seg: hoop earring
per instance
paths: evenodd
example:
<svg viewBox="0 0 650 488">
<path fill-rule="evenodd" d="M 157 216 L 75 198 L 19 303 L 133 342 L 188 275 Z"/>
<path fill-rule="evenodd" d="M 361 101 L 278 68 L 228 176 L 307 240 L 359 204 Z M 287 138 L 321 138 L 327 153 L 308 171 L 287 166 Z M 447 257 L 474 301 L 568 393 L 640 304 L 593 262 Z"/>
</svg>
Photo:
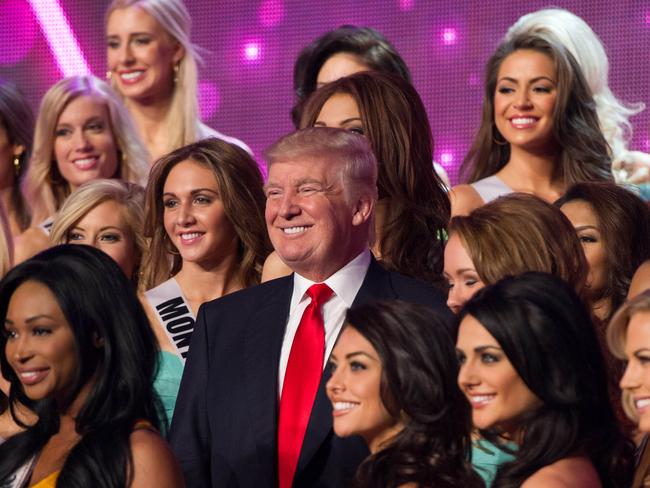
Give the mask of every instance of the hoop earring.
<svg viewBox="0 0 650 488">
<path fill-rule="evenodd" d="M 20 176 L 21 166 L 19 156 L 15 155 L 13 161 L 13 165 L 16 177 Z"/>
</svg>

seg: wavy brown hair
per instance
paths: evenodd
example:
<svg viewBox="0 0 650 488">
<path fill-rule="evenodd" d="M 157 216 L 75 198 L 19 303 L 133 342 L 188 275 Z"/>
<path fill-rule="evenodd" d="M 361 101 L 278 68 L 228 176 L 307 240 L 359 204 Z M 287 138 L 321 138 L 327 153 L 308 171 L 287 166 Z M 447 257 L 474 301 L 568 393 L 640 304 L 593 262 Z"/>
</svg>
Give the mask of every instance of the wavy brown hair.
<svg viewBox="0 0 650 488">
<path fill-rule="evenodd" d="M 210 138 L 182 147 L 159 159 L 152 167 L 145 197 L 145 222 L 144 227 L 145 237 L 150 238 L 150 246 L 143 259 L 142 287 L 146 290 L 156 286 L 179 272 L 182 264 L 182 259 L 170 241 L 163 225 L 163 188 L 168 175 L 172 168 L 183 161 L 190 160 L 209 168 L 214 174 L 225 213 L 235 230 L 238 240 L 237 259 L 241 281 L 247 287 L 260 283 L 263 261 L 271 251 L 271 245 L 269 240 L 264 217 L 265 200 L 262 175 L 257 164 L 247 152 L 236 146 L 216 138 Z"/>
<path fill-rule="evenodd" d="M 601 131 L 595 103 L 588 85 L 576 61 L 567 49 L 554 41 L 546 34 L 537 32 L 519 34 L 501 43 L 487 63 L 485 74 L 485 90 L 480 127 L 466 156 L 461 167 L 461 173 L 469 183 L 493 175 L 506 165 L 510 157 L 510 144 L 496 142 L 505 140 L 495 125 L 494 97 L 500 65 L 508 56 L 519 50 L 533 50 L 548 56 L 554 63 L 557 75 L 557 97 L 553 111 L 553 136 L 559 151 L 557 170 L 566 186 L 581 181 L 596 181 L 613 180 L 611 172 L 610 149 Z"/>
<path fill-rule="evenodd" d="M 449 223 L 449 234 L 458 234 L 473 263 L 480 278 L 486 285 L 495 283 L 506 276 L 519 274 L 529 271 L 537 271 L 552 274 L 564 280 L 580 295 L 584 295 L 588 266 L 579 240 L 571 223 L 558 208 L 533 195 L 518 193 L 514 193 L 499 198 L 475 210 L 466 216 L 455 216 Z"/>
<path fill-rule="evenodd" d="M 327 84 L 312 94 L 305 105 L 300 126 L 304 128 L 314 125 L 323 106 L 334 94 L 343 93 L 350 95 L 358 106 L 365 135 L 370 143 L 378 161 L 378 199 L 387 199 L 385 221 L 381 230 L 379 246 L 383 265 L 392 270 L 442 286 L 443 251 L 444 247 L 442 236 L 445 231 L 450 214 L 450 203 L 442 182 L 433 169 L 432 162 L 433 141 L 426 111 L 419 95 L 413 86 L 397 76 L 374 72 L 362 72 Z"/>
<path fill-rule="evenodd" d="M 630 191 L 614 183 L 602 182 L 586 182 L 572 185 L 555 204 L 558 208 L 567 203 L 574 201 L 583 201 L 589 205 L 596 217 L 605 252 L 607 263 L 606 282 L 603 290 L 591 290 L 593 301 L 606 297 L 611 299 L 610 317 L 625 301 L 632 278 L 637 268 L 646 260 L 650 259 L 650 213 L 644 201 Z"/>
</svg>

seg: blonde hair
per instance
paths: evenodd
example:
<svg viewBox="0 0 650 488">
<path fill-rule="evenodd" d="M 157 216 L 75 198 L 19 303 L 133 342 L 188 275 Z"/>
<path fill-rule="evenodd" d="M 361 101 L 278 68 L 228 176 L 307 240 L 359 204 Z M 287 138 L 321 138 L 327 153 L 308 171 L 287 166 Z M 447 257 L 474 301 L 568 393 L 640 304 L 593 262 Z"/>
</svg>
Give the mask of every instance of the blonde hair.
<svg viewBox="0 0 650 488">
<path fill-rule="evenodd" d="M 612 354 L 619 359 L 626 359 L 625 351 L 626 335 L 630 320 L 636 313 L 643 312 L 650 312 L 650 290 L 646 290 L 631 300 L 623 304 L 613 316 L 608 326 L 606 334 L 607 344 Z M 639 419 L 633 400 L 632 395 L 627 391 L 623 389 L 622 396 L 622 403 L 623 409 L 628 417 L 633 421 L 638 423 Z"/>
<path fill-rule="evenodd" d="M 105 24 L 113 10 L 134 7 L 140 8 L 154 19 L 184 50 L 184 54 L 178 65 L 170 108 L 163 122 L 167 128 L 168 151 L 196 141 L 197 137 L 197 124 L 199 120 L 198 103 L 198 70 L 197 63 L 201 62 L 198 46 L 194 45 L 190 40 L 191 28 L 191 18 L 187 9 L 182 0 L 113 0 L 106 11 Z M 112 81 L 114 88 L 116 82 Z"/>
<path fill-rule="evenodd" d="M 579 65 L 592 92 L 602 132 L 612 150 L 613 157 L 626 150 L 632 134 L 632 127 L 628 119 L 632 116 L 644 110 L 645 106 L 642 102 L 627 105 L 617 99 L 608 86 L 609 63 L 607 55 L 600 39 L 583 19 L 565 9 L 552 8 L 539 10 L 520 17 L 508 30 L 505 36 L 506 41 L 522 33 L 543 33 L 550 36 L 569 50 Z"/>
<path fill-rule="evenodd" d="M 127 111 L 113 90 L 103 81 L 93 76 L 75 76 L 63 79 L 50 88 L 43 97 L 36 122 L 34 142 L 34 150 L 25 179 L 23 190 L 27 199 L 32 205 L 35 224 L 56 213 L 71 192 L 70 184 L 63 179 L 54 160 L 54 144 L 56 128 L 60 115 L 71 101 L 81 96 L 91 96 L 104 102 L 108 112 L 110 128 L 118 150 L 119 167 L 115 176 L 129 182 L 143 183 L 146 177 L 148 166 L 148 153 L 139 138 Z"/>
<path fill-rule="evenodd" d="M 143 230 L 144 222 L 144 188 L 137 184 L 114 179 L 97 179 L 83 184 L 69 196 L 61 207 L 54 221 L 50 235 L 50 240 L 53 245 L 64 244 L 68 242 L 70 230 L 89 212 L 102 203 L 109 201 L 114 201 L 123 207 L 122 215 L 135 244 L 136 258 L 136 265 L 133 278 L 137 280 L 139 265 L 147 245 Z"/>
</svg>

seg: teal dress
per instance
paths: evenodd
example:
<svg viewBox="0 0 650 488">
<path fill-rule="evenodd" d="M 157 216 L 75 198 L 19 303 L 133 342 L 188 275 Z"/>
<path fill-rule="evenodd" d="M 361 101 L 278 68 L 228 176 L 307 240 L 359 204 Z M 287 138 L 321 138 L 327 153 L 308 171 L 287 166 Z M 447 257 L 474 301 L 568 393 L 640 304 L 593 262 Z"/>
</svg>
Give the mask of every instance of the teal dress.
<svg viewBox="0 0 650 488">
<path fill-rule="evenodd" d="M 180 358 L 175 354 L 162 350 L 159 354 L 159 367 L 158 374 L 154 381 L 154 389 L 161 399 L 166 415 L 166 421 L 161 423 L 167 432 L 172 418 L 183 372 L 184 365 Z"/>
<path fill-rule="evenodd" d="M 514 460 L 515 456 L 506 452 L 484 439 L 473 440 L 472 449 L 472 457 L 471 461 L 474 469 L 483 479 L 487 488 L 491 487 L 499 467 L 503 464 Z M 516 451 L 516 444 L 507 442 L 506 447 Z"/>
</svg>

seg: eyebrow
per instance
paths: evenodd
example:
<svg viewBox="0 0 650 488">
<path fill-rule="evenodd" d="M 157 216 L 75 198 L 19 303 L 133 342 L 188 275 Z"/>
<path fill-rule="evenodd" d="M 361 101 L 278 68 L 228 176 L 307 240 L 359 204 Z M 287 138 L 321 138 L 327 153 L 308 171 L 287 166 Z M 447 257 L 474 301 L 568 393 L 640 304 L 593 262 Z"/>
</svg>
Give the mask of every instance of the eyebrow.
<svg viewBox="0 0 650 488">
<path fill-rule="evenodd" d="M 636 356 L 641 353 L 646 352 L 650 352 L 650 349 L 648 348 L 641 348 L 634 351 L 633 355 Z"/>
<path fill-rule="evenodd" d="M 581 225 L 583 226 L 579 226 L 575 227 L 575 230 L 578 231 L 590 229 L 597 230 L 599 230 L 597 226 L 591 225 Z"/>
<path fill-rule="evenodd" d="M 345 357 L 346 359 L 350 359 L 356 356 L 362 355 L 374 361 L 378 361 L 378 359 L 365 352 L 361 351 L 356 351 L 346 354 Z"/>
<path fill-rule="evenodd" d="M 209 192 L 218 195 L 218 192 L 212 189 L 208 188 L 197 188 L 199 189 L 194 189 L 190 191 L 190 194 L 193 195 L 203 192 Z M 173 192 L 164 192 L 162 196 L 175 196 L 177 195 Z"/>
<path fill-rule="evenodd" d="M 110 229 L 114 229 L 120 231 L 121 233 L 122 229 L 120 227 L 109 225 L 110 226 L 105 226 L 100 228 L 99 230 L 100 232 L 106 230 Z M 84 231 L 86 230 L 82 227 L 77 225 L 77 226 L 72 227 L 71 231 L 72 230 L 79 230 Z"/>
<path fill-rule="evenodd" d="M 354 121 L 362 121 L 361 117 L 352 117 L 342 120 L 339 124 L 339 125 L 343 125 Z M 322 126 L 326 126 L 328 125 L 324 122 L 320 121 L 316 121 L 314 124 L 315 126 L 317 125 Z"/>
<path fill-rule="evenodd" d="M 490 349 L 493 349 L 502 352 L 504 351 L 499 347 L 490 345 L 484 345 L 482 346 L 478 346 L 474 348 L 474 352 L 479 353 L 484 352 Z"/>
<path fill-rule="evenodd" d="M 25 320 L 26 323 L 31 323 L 38 320 L 43 318 L 53 320 L 51 321 L 55 321 L 57 320 L 53 317 L 46 314 L 39 314 L 41 315 L 32 316 Z M 14 322 L 7 318 L 5 320 L 5 325 L 14 325 Z"/>
<path fill-rule="evenodd" d="M 146 32 L 142 31 L 144 32 L 133 32 L 128 34 L 129 37 L 140 35 L 152 35 L 152 33 L 150 32 Z M 106 37 L 109 38 L 119 38 L 119 34 L 110 34 Z"/>
<path fill-rule="evenodd" d="M 546 80 L 554 84 L 556 84 L 556 82 L 552 79 L 548 77 L 544 76 L 539 76 L 529 80 L 529 83 L 534 83 L 538 81 L 545 80 Z M 505 76 L 498 79 L 497 82 L 506 81 L 517 83 L 519 80 L 515 78 L 507 76 Z"/>
</svg>

